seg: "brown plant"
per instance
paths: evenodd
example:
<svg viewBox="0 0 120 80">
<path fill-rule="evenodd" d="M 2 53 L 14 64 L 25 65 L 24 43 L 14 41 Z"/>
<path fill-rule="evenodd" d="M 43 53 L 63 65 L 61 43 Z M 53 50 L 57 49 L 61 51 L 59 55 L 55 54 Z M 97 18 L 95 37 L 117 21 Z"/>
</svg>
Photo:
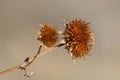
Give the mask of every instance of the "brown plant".
<svg viewBox="0 0 120 80">
<path fill-rule="evenodd" d="M 67 50 L 71 52 L 72 58 L 77 58 L 86 56 L 89 52 L 93 46 L 94 42 L 93 32 L 91 28 L 89 27 L 89 23 L 84 22 L 86 21 L 78 20 L 77 19 L 75 20 L 70 21 L 67 25 L 67 23 L 65 24 L 66 28 L 65 32 L 64 35 L 65 33 L 66 48 Z"/>
<path fill-rule="evenodd" d="M 65 49 L 67 49 L 70 53 L 73 59 L 80 58 L 85 56 L 89 54 L 90 51 L 93 46 L 94 42 L 94 38 L 92 29 L 89 27 L 89 23 L 84 22 L 86 21 L 78 20 L 74 20 L 70 21 L 71 22 L 65 24 L 66 28 L 64 32 L 60 31 L 62 32 L 57 32 L 53 25 L 47 24 L 42 24 L 39 26 L 43 27 L 39 30 L 38 35 L 38 39 L 40 42 L 40 43 L 37 53 L 32 56 L 34 57 L 28 57 L 24 59 L 24 62 L 18 65 L 8 69 L 1 71 L 0 70 L 0 75 L 6 74 L 6 73 L 14 71 L 20 69 L 24 71 L 24 76 L 29 77 L 29 78 L 33 75 L 35 74 L 33 72 L 29 72 L 28 74 L 27 69 L 27 67 L 35 61 L 36 59 L 45 54 L 62 46 L 65 45 Z M 58 45 L 54 46 L 56 43 L 58 39 L 58 34 L 64 34 L 65 36 L 63 40 Z M 48 47 L 50 48 L 47 48 L 41 52 L 41 49 L 43 44 Z"/>
</svg>

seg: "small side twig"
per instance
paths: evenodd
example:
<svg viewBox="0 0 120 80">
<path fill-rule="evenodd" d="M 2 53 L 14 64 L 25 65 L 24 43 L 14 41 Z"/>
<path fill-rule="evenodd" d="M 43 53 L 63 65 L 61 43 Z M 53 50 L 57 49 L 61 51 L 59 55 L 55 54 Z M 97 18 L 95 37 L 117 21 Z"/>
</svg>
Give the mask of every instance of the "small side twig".
<svg viewBox="0 0 120 80">
<path fill-rule="evenodd" d="M 27 67 L 34 61 L 35 61 L 36 58 L 38 58 L 43 55 L 57 48 L 58 47 L 54 47 L 47 49 L 49 50 L 46 50 L 41 53 L 40 52 L 41 46 L 40 46 L 36 55 L 29 59 L 28 62 L 24 61 L 23 63 L 16 66 L 8 69 L 0 72 L 0 75 L 4 74 L 17 70 L 21 69 L 25 69 Z"/>
</svg>

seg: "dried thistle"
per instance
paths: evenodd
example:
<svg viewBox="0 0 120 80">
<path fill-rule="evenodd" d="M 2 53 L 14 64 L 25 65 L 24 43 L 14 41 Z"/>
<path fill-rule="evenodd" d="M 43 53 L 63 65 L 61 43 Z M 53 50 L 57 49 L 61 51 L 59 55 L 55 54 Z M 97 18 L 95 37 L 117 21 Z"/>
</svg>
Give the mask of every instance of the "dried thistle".
<svg viewBox="0 0 120 80">
<path fill-rule="evenodd" d="M 32 57 L 31 58 L 29 57 L 25 58 L 24 62 L 23 63 L 11 68 L 1 71 L 0 70 L 0 75 L 10 72 L 14 71 L 19 69 L 24 70 L 24 76 L 29 77 L 27 78 L 31 78 L 34 74 L 33 72 L 27 72 L 26 66 L 27 67 L 37 59 L 35 58 L 37 58 L 57 48 L 58 47 L 62 47 L 60 46 L 66 45 L 65 47 L 70 53 L 71 51 L 71 55 L 74 60 L 77 58 L 80 58 L 85 56 L 88 55 L 88 54 L 93 46 L 94 42 L 93 32 L 91 28 L 89 27 L 89 23 L 84 22 L 86 21 L 78 20 L 74 20 L 70 21 L 71 22 L 65 24 L 66 29 L 65 30 L 64 32 L 61 31 L 57 32 L 53 25 L 47 24 L 42 25 L 44 24 L 39 25 L 42 27 L 38 33 L 38 40 L 41 41 L 41 45 L 40 45 L 38 50 L 36 54 Z M 64 39 L 60 42 L 61 43 L 57 45 L 55 46 L 54 46 L 57 41 L 58 39 L 58 34 L 63 34 L 65 35 Z M 44 51 L 41 53 L 40 51 L 42 47 L 42 43 L 43 44 L 48 47 L 51 47 L 53 48 L 48 48 L 50 49 Z M 55 47 L 53 47 L 51 46 L 53 46 Z"/>
<path fill-rule="evenodd" d="M 38 39 L 39 40 L 46 46 L 49 47 L 53 47 L 51 46 L 55 45 L 56 41 L 57 43 L 58 38 L 58 34 L 56 30 L 53 25 L 47 24 L 42 25 L 44 24 L 39 25 L 42 27 L 38 33 L 39 34 Z"/>
<path fill-rule="evenodd" d="M 89 23 L 84 22 L 86 21 L 78 20 L 74 20 L 70 21 L 71 22 L 65 24 L 66 29 L 65 30 L 64 34 L 65 34 L 66 47 L 65 47 L 69 52 L 70 50 L 72 58 L 76 59 L 74 58 L 80 58 L 86 56 L 89 52 L 93 46 L 94 42 L 93 32 L 91 28 L 89 27 Z"/>
</svg>

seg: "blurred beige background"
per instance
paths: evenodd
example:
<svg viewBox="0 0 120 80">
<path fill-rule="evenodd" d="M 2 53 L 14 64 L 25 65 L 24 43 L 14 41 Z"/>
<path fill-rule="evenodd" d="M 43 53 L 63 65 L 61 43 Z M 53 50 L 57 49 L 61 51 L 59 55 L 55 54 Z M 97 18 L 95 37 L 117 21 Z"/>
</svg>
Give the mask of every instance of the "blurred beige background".
<svg viewBox="0 0 120 80">
<path fill-rule="evenodd" d="M 0 80 L 55 80 L 120 80 L 120 0 L 0 0 L 0 71 L 15 66 L 20 63 L 28 56 L 30 56 L 30 57 L 36 53 L 38 46 L 38 41 L 36 40 L 37 36 L 37 32 L 39 28 L 38 24 L 43 23 L 49 23 L 54 24 L 57 28 L 59 30 L 64 30 L 63 21 L 64 18 L 69 19 L 82 19 L 88 22 L 90 22 L 95 34 L 95 45 L 92 51 L 91 52 L 91 56 L 87 56 L 85 60 L 83 58 L 77 61 L 78 64 L 74 64 L 72 60 L 65 49 L 64 51 L 63 47 L 62 47 L 48 54 L 43 56 L 38 59 L 29 67 L 28 66 L 28 71 L 32 71 L 36 74 L 31 78 L 27 78 L 23 76 L 23 71 L 19 70 L 3 75 L 0 76 Z"/>
</svg>

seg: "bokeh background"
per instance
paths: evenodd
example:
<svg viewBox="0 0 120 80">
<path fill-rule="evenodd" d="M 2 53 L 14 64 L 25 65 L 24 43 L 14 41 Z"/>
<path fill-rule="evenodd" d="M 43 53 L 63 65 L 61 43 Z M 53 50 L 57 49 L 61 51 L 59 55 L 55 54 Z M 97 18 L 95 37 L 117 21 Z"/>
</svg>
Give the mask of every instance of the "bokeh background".
<svg viewBox="0 0 120 80">
<path fill-rule="evenodd" d="M 90 22 L 91 28 L 93 29 L 95 36 L 95 45 L 91 52 L 91 56 L 86 56 L 85 60 L 84 58 L 77 60 L 77 64 L 75 64 L 68 54 L 66 50 L 64 50 L 64 47 L 59 48 L 41 57 L 35 61 L 32 65 L 28 67 L 28 71 L 32 71 L 36 74 L 31 78 L 27 78 L 23 76 L 23 71 L 19 70 L 4 75 L 0 75 L 0 80 L 55 80 L 120 80 L 120 0 L 0 0 L 0 71 L 4 70 L 17 65 L 23 62 L 25 58 L 29 56 L 30 57 L 34 55 L 37 51 L 38 46 L 39 42 L 36 40 L 37 36 L 37 31 L 38 31 L 40 27 L 39 26 L 40 23 L 50 23 L 57 27 L 58 30 L 64 30 L 63 21 L 64 18 L 69 20 L 70 19 L 81 19 Z"/>
</svg>

